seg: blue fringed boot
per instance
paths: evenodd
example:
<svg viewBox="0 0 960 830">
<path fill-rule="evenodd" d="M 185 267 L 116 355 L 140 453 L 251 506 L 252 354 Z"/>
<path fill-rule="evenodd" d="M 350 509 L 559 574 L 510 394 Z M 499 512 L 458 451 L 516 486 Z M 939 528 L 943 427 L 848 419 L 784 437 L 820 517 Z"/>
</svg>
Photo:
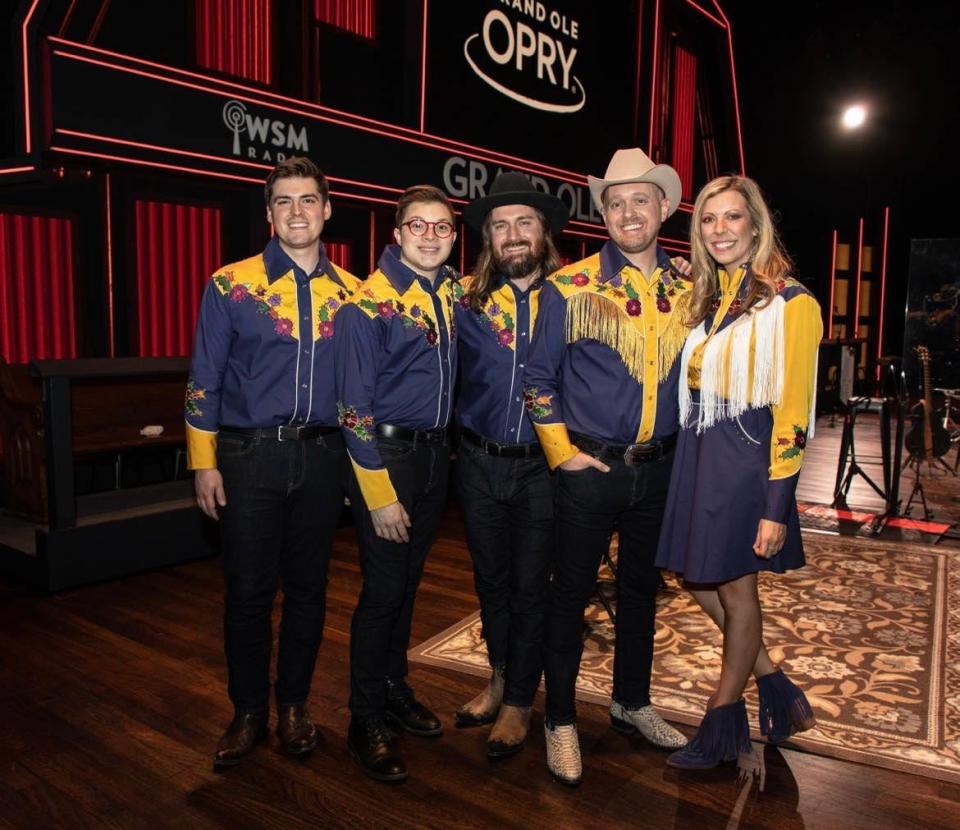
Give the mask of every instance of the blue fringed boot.
<svg viewBox="0 0 960 830">
<path fill-rule="evenodd" d="M 665 762 L 672 767 L 691 770 L 711 769 L 721 763 L 736 760 L 739 755 L 752 752 L 745 702 L 742 698 L 735 702 L 707 710 L 705 715 L 696 733 L 686 747 L 671 754 Z"/>
<path fill-rule="evenodd" d="M 760 732 L 770 743 L 777 743 L 787 740 L 793 733 L 807 731 L 816 724 L 816 719 L 809 703 L 802 690 L 788 679 L 782 670 L 778 669 L 774 672 L 756 679 L 759 695 L 759 718 Z"/>
</svg>

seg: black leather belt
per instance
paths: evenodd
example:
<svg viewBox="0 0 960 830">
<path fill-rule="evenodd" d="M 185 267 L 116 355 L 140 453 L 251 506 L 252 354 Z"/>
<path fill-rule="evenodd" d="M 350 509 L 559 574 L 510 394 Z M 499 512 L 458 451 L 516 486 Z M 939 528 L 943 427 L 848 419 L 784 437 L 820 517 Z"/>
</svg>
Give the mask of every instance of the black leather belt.
<svg viewBox="0 0 960 830">
<path fill-rule="evenodd" d="M 245 428 L 229 426 L 221 426 L 219 430 L 263 439 L 283 441 L 295 441 L 312 440 L 317 438 L 336 435 L 340 435 L 340 428 L 332 426 L 313 425 L 293 426 L 288 424 L 264 428 Z"/>
<path fill-rule="evenodd" d="M 601 460 L 622 460 L 628 467 L 660 460 L 674 448 L 677 440 L 677 433 L 662 439 L 655 439 L 645 443 L 625 444 L 607 444 L 578 433 L 570 432 L 568 437 L 580 450 L 596 457 Z"/>
<path fill-rule="evenodd" d="M 463 437 L 487 454 L 498 457 L 515 458 L 533 458 L 542 456 L 542 448 L 538 442 L 526 444 L 503 444 L 488 440 L 471 430 L 463 427 L 462 432 Z"/>
<path fill-rule="evenodd" d="M 400 427 L 389 424 L 380 423 L 376 425 L 376 432 L 379 437 L 407 441 L 417 444 L 423 444 L 434 445 L 443 444 L 447 441 L 448 432 L 446 428 L 438 428 L 427 430 L 419 430 Z"/>
</svg>

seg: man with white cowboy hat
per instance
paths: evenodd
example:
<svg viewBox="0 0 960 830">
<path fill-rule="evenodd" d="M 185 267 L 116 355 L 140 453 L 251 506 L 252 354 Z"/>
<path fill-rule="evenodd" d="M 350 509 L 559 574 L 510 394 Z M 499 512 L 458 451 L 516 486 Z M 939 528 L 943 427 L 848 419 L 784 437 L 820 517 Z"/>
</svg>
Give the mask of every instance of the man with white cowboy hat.
<svg viewBox="0 0 960 830">
<path fill-rule="evenodd" d="M 639 731 L 650 743 L 668 750 L 684 746 L 685 737 L 665 722 L 651 705 L 649 693 L 659 572 L 654 561 L 678 428 L 679 357 L 688 332 L 684 319 L 691 286 L 655 241 L 662 224 L 678 207 L 682 183 L 673 167 L 652 162 L 639 148 L 617 150 L 603 178 L 587 177 L 592 197 L 602 215 L 610 238 L 598 253 L 551 274 L 541 292 L 538 321 L 524 378 L 526 404 L 550 467 L 557 471 L 557 539 L 545 634 L 544 665 L 547 693 L 545 727 L 548 769 L 561 782 L 575 786 L 583 773 L 576 727 L 575 687 L 582 650 L 584 609 L 595 588 L 599 564 L 615 530 L 619 535 L 615 656 L 611 712 L 613 727 L 627 734 Z"/>
<path fill-rule="evenodd" d="M 487 194 L 464 207 L 464 220 L 481 233 L 482 245 L 473 274 L 462 279 L 454 290 L 459 302 L 455 308 L 461 371 L 459 406 L 462 439 L 458 453 L 457 480 L 492 675 L 484 690 L 455 714 L 458 727 L 495 723 L 486 744 L 489 758 L 510 757 L 523 747 L 529 727 L 531 708 L 542 674 L 542 642 L 549 568 L 554 545 L 553 481 L 523 403 L 523 378 L 544 278 L 561 264 L 552 236 L 566 226 L 570 211 L 561 199 L 536 189 L 528 177 L 515 171 L 498 175 Z"/>
</svg>

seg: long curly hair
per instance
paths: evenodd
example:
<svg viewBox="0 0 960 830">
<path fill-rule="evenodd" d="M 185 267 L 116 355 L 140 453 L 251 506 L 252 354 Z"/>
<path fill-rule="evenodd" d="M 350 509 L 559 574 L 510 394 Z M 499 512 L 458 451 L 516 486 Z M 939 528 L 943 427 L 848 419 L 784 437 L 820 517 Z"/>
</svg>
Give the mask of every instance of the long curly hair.
<svg viewBox="0 0 960 830">
<path fill-rule="evenodd" d="M 691 327 L 699 324 L 707 315 L 716 293 L 718 284 L 717 263 L 710 254 L 702 235 L 702 219 L 706 201 L 728 190 L 733 190 L 743 195 L 754 232 L 754 247 L 750 262 L 750 269 L 753 279 L 742 306 L 744 310 L 769 304 L 777 293 L 776 282 L 792 273 L 793 265 L 778 237 L 772 216 L 760 189 L 755 181 L 745 176 L 731 175 L 716 178 L 705 185 L 697 197 L 691 219 L 690 236 L 693 286 L 687 321 Z"/>
</svg>

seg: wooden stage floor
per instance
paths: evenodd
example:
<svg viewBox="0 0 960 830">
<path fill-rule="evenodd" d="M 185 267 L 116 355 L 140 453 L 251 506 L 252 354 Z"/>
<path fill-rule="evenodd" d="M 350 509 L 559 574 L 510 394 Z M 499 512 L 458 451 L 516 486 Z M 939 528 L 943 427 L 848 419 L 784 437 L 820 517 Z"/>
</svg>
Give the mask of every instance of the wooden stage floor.
<svg viewBox="0 0 960 830">
<path fill-rule="evenodd" d="M 572 791 L 552 781 L 545 769 L 540 698 L 528 747 L 516 758 L 490 764 L 484 754 L 486 729 L 457 730 L 451 726 L 455 709 L 479 690 L 477 679 L 451 671 L 412 665 L 410 679 L 418 694 L 440 714 L 447 730 L 440 739 L 401 738 L 411 778 L 401 786 L 382 785 L 363 777 L 346 752 L 349 622 L 360 584 L 352 528 L 339 531 L 330 576 L 327 623 L 310 703 L 322 734 L 321 747 L 307 760 L 295 763 L 278 754 L 274 737 L 243 765 L 222 776 L 211 772 L 211 752 L 231 713 L 224 687 L 220 561 L 211 559 L 44 598 L 7 582 L 0 585 L 0 827 L 235 828 L 346 827 L 691 828 L 869 828 L 960 827 L 960 786 L 788 750 L 767 749 L 765 786 L 738 783 L 731 768 L 683 775 L 665 767 L 663 753 L 613 731 L 601 706 L 580 705 L 580 726 L 585 765 L 583 786 Z M 412 642 L 423 642 L 478 608 L 457 507 L 452 504 L 430 557 L 417 602 Z"/>
</svg>

